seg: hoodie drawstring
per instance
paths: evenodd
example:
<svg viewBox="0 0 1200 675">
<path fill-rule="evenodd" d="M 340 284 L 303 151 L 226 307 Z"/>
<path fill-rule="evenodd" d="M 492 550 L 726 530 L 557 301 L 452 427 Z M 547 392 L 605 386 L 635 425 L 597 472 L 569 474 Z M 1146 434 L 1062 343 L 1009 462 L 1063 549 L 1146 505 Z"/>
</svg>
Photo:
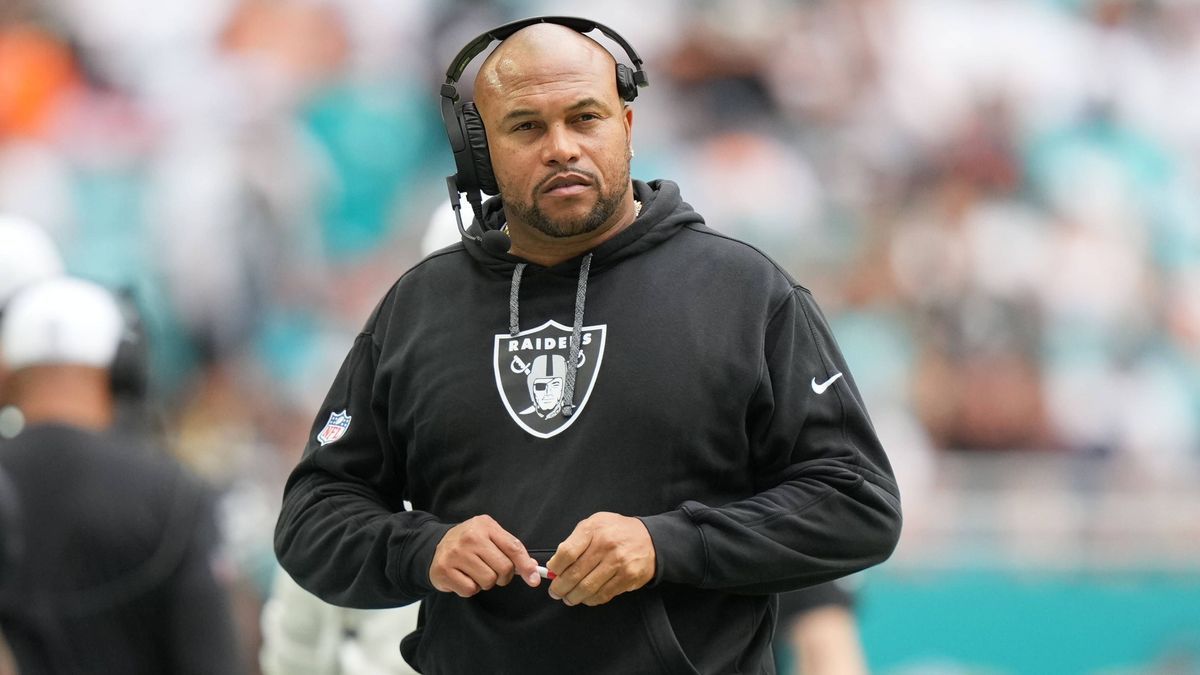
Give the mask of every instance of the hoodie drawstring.
<svg viewBox="0 0 1200 675">
<path fill-rule="evenodd" d="M 589 252 L 582 260 L 578 280 L 572 333 L 569 341 L 570 349 L 567 361 L 567 370 L 562 399 L 562 414 L 568 418 L 575 412 L 574 391 L 581 346 L 581 338 L 586 296 L 586 291 L 592 256 Z M 519 263 L 514 267 L 510 293 L 510 335 L 515 337 L 519 332 L 519 287 L 526 263 Z"/>
<path fill-rule="evenodd" d="M 574 320 L 570 342 L 570 348 L 565 385 L 563 395 L 563 405 L 562 412 L 565 417 L 569 417 L 575 412 L 574 393 L 577 367 L 581 345 L 581 336 L 586 295 L 586 290 L 592 254 L 588 253 L 584 258 L 581 265 L 577 287 Z"/>
<path fill-rule="evenodd" d="M 514 268 L 510 291 L 510 335 L 514 337 L 519 333 L 519 288 L 523 272 L 526 266 L 526 263 L 518 263 Z"/>
</svg>

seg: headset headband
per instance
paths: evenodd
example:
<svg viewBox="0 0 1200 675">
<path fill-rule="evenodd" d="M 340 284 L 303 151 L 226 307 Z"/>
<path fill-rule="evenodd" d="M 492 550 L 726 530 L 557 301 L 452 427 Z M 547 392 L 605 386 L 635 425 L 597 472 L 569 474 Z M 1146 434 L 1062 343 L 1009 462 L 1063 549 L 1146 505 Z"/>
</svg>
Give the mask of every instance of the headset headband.
<svg viewBox="0 0 1200 675">
<path fill-rule="evenodd" d="M 648 86 L 648 78 L 642 68 L 642 59 L 628 42 L 613 30 L 595 21 L 578 17 L 554 16 L 544 16 L 524 19 L 507 23 L 483 33 L 466 44 L 452 60 L 446 72 L 446 81 L 442 88 L 442 95 L 458 98 L 454 87 L 471 61 L 494 41 L 503 41 L 521 29 L 539 23 L 551 23 L 565 26 L 581 33 L 598 30 L 619 45 L 625 51 L 634 67 L 634 81 L 638 87 Z"/>
</svg>

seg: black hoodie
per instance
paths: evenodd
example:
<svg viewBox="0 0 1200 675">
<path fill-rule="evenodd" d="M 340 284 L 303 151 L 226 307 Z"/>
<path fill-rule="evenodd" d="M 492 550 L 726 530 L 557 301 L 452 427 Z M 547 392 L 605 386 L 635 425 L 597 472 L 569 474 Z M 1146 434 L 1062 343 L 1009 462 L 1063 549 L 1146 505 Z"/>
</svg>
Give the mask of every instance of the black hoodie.
<svg viewBox="0 0 1200 675">
<path fill-rule="evenodd" d="M 386 295 L 355 342 L 313 425 L 311 440 L 287 485 L 275 540 L 280 562 L 299 583 L 334 604 L 375 609 L 423 600 L 421 626 L 403 641 L 404 656 L 424 673 L 770 673 L 775 594 L 843 576 L 885 560 L 897 541 L 902 517 L 892 472 L 831 332 L 810 294 L 758 250 L 708 229 L 670 181 L 634 182 L 643 211 L 631 226 L 587 255 L 546 269 L 468 242 L 435 253 L 403 275 Z M 579 521 L 601 510 L 642 518 L 653 540 L 658 564 L 653 582 L 598 607 L 567 606 L 517 581 L 467 599 L 433 590 L 428 573 L 436 545 L 450 526 L 484 513 L 520 539 L 542 565 Z M 504 220 L 498 199 L 486 203 L 483 228 L 498 228 Z M 570 372 L 572 328 L 578 330 L 577 368 Z"/>
</svg>

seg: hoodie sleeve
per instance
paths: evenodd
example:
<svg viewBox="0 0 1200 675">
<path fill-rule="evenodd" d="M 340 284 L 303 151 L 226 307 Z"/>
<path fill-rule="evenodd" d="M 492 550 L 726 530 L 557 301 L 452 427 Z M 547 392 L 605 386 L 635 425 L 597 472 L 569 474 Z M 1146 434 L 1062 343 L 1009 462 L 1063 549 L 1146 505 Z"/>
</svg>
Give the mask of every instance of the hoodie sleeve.
<svg viewBox="0 0 1200 675">
<path fill-rule="evenodd" d="M 437 545 L 451 524 L 441 523 L 430 513 L 404 510 L 405 452 L 392 443 L 387 432 L 386 411 L 375 379 L 379 350 L 370 332 L 359 334 L 316 417 L 304 454 L 285 485 L 282 509 L 275 530 L 275 550 L 280 564 L 301 586 L 326 601 L 340 606 L 373 609 L 409 604 L 434 591 L 427 574 Z"/>
<path fill-rule="evenodd" d="M 891 467 L 871 424 L 860 395 L 823 315 L 806 289 L 794 287 L 767 324 L 759 384 L 748 405 L 746 426 L 758 494 L 737 502 L 711 506 L 689 500 L 673 511 L 643 518 L 656 547 L 657 567 L 654 582 L 670 582 L 742 593 L 784 592 L 841 577 L 886 560 L 897 543 L 901 524 L 900 502 Z"/>
</svg>

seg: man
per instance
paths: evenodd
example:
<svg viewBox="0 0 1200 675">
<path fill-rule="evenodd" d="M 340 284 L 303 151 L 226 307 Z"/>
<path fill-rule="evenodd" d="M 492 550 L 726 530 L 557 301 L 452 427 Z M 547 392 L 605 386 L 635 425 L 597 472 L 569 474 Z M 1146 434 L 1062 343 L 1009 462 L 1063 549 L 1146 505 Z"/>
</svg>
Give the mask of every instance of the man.
<svg viewBox="0 0 1200 675">
<path fill-rule="evenodd" d="M 216 532 L 206 491 L 176 463 L 133 451 L 105 432 L 114 418 L 109 370 L 125 329 L 115 297 L 92 283 L 61 277 L 26 286 L 7 304 L 0 328 L 0 361 L 6 369 L 0 384 L 3 397 L 22 411 L 25 428 L 0 446 L 0 467 L 11 480 L 19 505 L 16 529 L 22 533 L 22 549 L 0 598 L 0 624 L 21 673 L 235 673 L 240 671 L 229 605 L 210 565 Z"/>
<path fill-rule="evenodd" d="M 508 232 L 512 249 L 500 254 L 473 237 L 431 256 L 401 277 L 369 318 L 327 396 L 302 459 L 289 479 L 275 536 L 279 561 L 300 584 L 335 604 L 378 608 L 422 601 L 420 625 L 400 648 L 420 672 L 770 673 L 775 593 L 831 580 L 884 560 L 895 546 L 901 518 L 892 472 L 828 328 L 810 295 L 760 252 L 708 229 L 668 181 L 630 181 L 633 111 L 619 97 L 612 56 L 595 42 L 565 26 L 539 22 L 510 35 L 483 63 L 476 81 L 476 100 L 501 198 L 486 201 L 473 233 Z M 560 416 L 519 415 L 529 405 L 528 374 L 513 366 L 556 354 L 566 363 Z M 539 566 L 547 567 L 548 592 L 539 592 Z M 339 429 L 333 442 L 318 440 L 332 425 Z"/>
</svg>

